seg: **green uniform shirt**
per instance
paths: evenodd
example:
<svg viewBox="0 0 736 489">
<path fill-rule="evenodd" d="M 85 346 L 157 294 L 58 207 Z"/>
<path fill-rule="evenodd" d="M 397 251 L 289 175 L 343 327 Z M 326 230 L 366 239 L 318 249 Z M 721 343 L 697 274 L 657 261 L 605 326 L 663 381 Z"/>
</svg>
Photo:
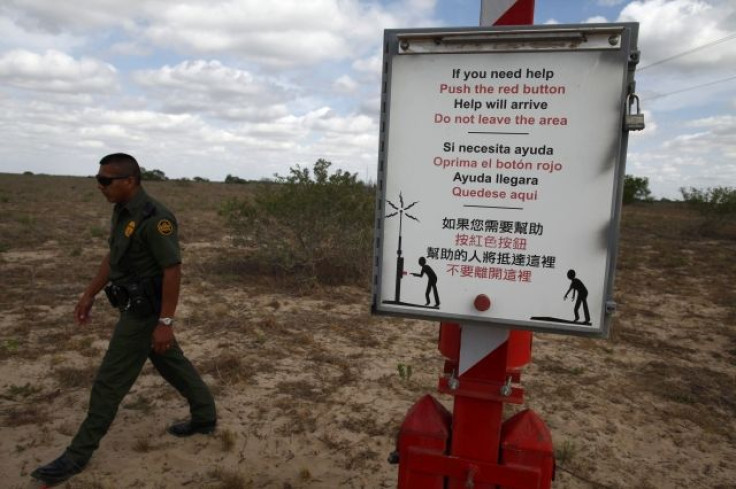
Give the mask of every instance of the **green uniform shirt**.
<svg viewBox="0 0 736 489">
<path fill-rule="evenodd" d="M 110 248 L 110 269 L 109 280 L 116 282 L 153 277 L 162 275 L 162 270 L 181 262 L 180 246 L 178 242 L 177 223 L 173 214 L 168 209 L 148 195 L 141 187 L 134 197 L 125 204 L 118 204 L 114 206 L 109 244 Z"/>
</svg>

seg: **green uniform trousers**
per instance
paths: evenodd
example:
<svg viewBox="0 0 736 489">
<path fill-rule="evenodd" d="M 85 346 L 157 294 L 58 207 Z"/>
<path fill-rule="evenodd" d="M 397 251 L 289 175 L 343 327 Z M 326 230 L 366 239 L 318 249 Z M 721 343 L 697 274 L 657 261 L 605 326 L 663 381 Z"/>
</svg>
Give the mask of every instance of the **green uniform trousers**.
<svg viewBox="0 0 736 489">
<path fill-rule="evenodd" d="M 88 414 L 66 452 L 71 459 L 81 465 L 85 465 L 99 445 L 101 439 L 106 434 L 116 415 L 119 405 L 138 377 L 148 357 L 161 376 L 189 401 L 191 420 L 196 423 L 207 423 L 216 420 L 215 404 L 212 394 L 193 366 L 185 356 L 177 343 L 172 341 L 171 347 L 163 354 L 155 354 L 152 348 L 152 335 L 158 319 L 155 315 L 144 318 L 137 317 L 129 312 L 123 312 L 116 326 L 107 351 L 98 372 L 91 391 Z"/>
</svg>

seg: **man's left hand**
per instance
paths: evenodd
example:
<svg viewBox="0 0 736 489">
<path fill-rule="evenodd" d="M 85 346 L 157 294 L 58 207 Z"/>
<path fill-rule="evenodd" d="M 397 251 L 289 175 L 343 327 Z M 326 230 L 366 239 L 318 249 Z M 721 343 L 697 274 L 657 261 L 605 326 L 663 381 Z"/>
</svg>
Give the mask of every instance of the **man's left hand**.
<svg viewBox="0 0 736 489">
<path fill-rule="evenodd" d="M 160 323 L 156 325 L 153 334 L 153 348 L 155 353 L 162 354 L 168 350 L 175 339 L 172 327 Z"/>
</svg>

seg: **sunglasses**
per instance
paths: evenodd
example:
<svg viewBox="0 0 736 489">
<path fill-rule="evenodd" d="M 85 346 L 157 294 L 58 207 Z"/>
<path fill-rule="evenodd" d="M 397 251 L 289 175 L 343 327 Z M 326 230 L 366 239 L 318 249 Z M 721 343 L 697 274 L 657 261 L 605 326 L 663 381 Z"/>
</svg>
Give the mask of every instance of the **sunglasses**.
<svg viewBox="0 0 736 489">
<path fill-rule="evenodd" d="M 109 177 L 98 175 L 97 174 L 96 179 L 99 184 L 104 187 L 111 185 L 114 180 L 118 180 L 130 178 L 130 175 L 126 176 L 119 176 Z"/>
</svg>

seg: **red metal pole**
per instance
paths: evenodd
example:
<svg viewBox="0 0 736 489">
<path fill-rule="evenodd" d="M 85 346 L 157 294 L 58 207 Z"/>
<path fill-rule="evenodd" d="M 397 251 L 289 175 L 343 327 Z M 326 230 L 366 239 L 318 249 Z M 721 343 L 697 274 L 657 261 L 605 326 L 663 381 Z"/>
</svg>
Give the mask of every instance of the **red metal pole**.
<svg viewBox="0 0 736 489">
<path fill-rule="evenodd" d="M 481 5 L 481 16 L 480 25 L 530 25 L 534 23 L 534 12 L 535 0 L 482 0 Z"/>
</svg>

